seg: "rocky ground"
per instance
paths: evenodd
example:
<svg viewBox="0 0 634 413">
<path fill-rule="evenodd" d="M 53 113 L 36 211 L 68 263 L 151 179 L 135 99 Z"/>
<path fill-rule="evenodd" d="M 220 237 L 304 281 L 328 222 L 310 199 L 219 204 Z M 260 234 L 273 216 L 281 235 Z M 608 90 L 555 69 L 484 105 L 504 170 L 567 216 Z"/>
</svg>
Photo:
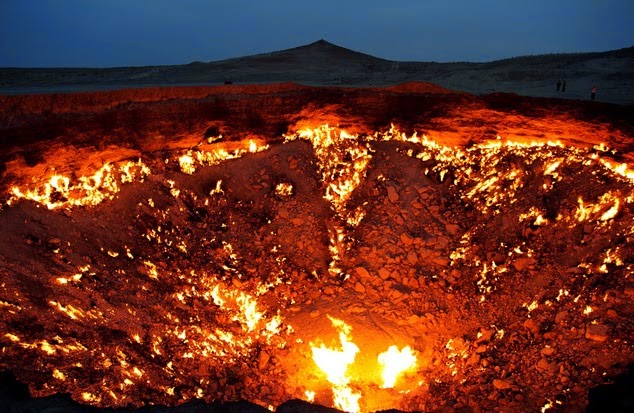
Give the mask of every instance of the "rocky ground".
<svg viewBox="0 0 634 413">
<path fill-rule="evenodd" d="M 631 167 L 615 161 L 627 158 L 632 136 L 618 112 L 566 112 L 567 120 L 534 116 L 547 102 L 534 101 L 499 110 L 491 101 L 484 116 L 479 99 L 410 94 L 424 112 L 442 108 L 442 113 L 424 120 L 433 141 L 387 129 L 370 134 L 381 106 L 363 94 L 366 123 L 351 124 L 354 137 L 324 126 L 304 134 L 296 133 L 308 124 L 344 114 L 361 118 L 363 113 L 312 102 L 284 133 L 256 134 L 231 128 L 234 110 L 223 114 L 226 123 L 212 129 L 192 112 L 182 128 L 199 128 L 199 134 L 184 133 L 171 141 L 146 138 L 140 130 L 178 127 L 141 123 L 126 152 L 115 128 L 99 143 L 89 143 L 102 123 L 67 113 L 36 118 L 33 128 L 85 121 L 84 136 L 27 139 L 18 113 L 3 133 L 25 139 L 5 150 L 5 203 L 0 211 L 0 297 L 1 367 L 27 383 L 35 396 L 69 392 L 74 400 L 98 406 L 174 405 L 198 399 L 227 402 L 243 399 L 268 408 L 297 398 L 333 406 L 332 386 L 312 359 L 311 348 L 321 342 L 334 348 L 340 344 L 328 316 L 345 321 L 360 352 L 347 371 L 350 389 L 359 395 L 362 412 L 396 408 L 407 411 L 548 411 L 575 412 L 585 409 L 590 389 L 626 371 L 632 359 L 634 197 Z M 381 389 L 377 356 L 391 345 L 412 347 L 417 354 L 416 366 L 400 376 L 394 389 Z M 514 131 L 513 138 L 477 139 L 475 132 L 497 127 Z M 74 187 L 100 159 L 111 161 L 111 169 Z M 70 183 L 47 181 L 53 165 Z M 87 162 L 65 163 L 78 153 L 95 155 Z M 121 120 L 135 103 L 108 115 Z M 28 148 L 41 148 L 39 157 L 21 158 Z M 460 122 L 477 113 L 483 120 L 477 124 Z M 560 145 L 546 141 L 556 135 L 570 138 Z M 346 91 L 340 102 L 362 100 Z M 526 133 L 542 134 L 542 141 L 526 140 Z M 300 99 L 287 90 L 285 97 L 296 103 Z M 169 102 L 167 108 L 188 103 Z M 23 179 L 38 170 L 42 175 Z"/>
</svg>

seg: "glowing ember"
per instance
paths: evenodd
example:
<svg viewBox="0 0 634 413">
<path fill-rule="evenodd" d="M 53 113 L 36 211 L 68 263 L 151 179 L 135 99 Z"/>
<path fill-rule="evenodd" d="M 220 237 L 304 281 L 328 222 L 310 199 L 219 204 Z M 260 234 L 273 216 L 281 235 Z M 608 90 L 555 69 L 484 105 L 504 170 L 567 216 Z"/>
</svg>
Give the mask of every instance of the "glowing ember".
<svg viewBox="0 0 634 413">
<path fill-rule="evenodd" d="M 341 320 L 328 316 L 333 326 L 339 333 L 340 349 L 326 347 L 323 342 L 319 347 L 312 343 L 311 344 L 313 359 L 315 363 L 326 375 L 328 381 L 332 384 L 333 400 L 336 407 L 348 412 L 359 412 L 359 400 L 361 395 L 355 392 L 349 387 L 350 379 L 346 376 L 346 372 L 349 366 L 354 362 L 356 355 L 359 351 L 358 346 L 351 341 L 350 337 L 351 327 Z"/>
<path fill-rule="evenodd" d="M 337 212 L 342 213 L 346 203 L 365 175 L 367 167 L 371 158 L 367 144 L 363 144 L 360 138 L 356 135 L 352 135 L 343 130 L 325 125 L 312 129 L 305 129 L 294 135 L 286 136 L 286 142 L 298 139 L 304 139 L 311 142 L 315 150 L 315 154 L 319 158 L 323 181 L 327 184 L 325 198 L 332 202 Z"/>
<path fill-rule="evenodd" d="M 606 221 L 615 217 L 619 210 L 620 206 L 620 199 L 618 195 L 608 192 L 600 197 L 597 204 L 591 205 L 586 205 L 581 197 L 578 200 L 579 206 L 575 214 L 576 219 L 581 222 L 591 219 L 599 219 L 602 221 Z"/>
<path fill-rule="evenodd" d="M 314 403 L 315 393 L 314 391 L 306 390 L 304 394 L 305 394 L 306 400 L 312 403 L 313 401 Z"/>
<path fill-rule="evenodd" d="M 187 154 L 180 157 L 179 157 L 178 161 L 182 172 L 189 174 L 193 174 L 194 173 L 196 169 L 194 165 L 194 158 L 189 154 Z"/>
<path fill-rule="evenodd" d="M 230 152 L 224 148 L 215 149 L 211 151 L 197 151 L 189 150 L 178 158 L 178 163 L 182 172 L 191 175 L 196 171 L 197 166 L 212 166 L 228 160 L 237 159 L 248 153 L 257 153 L 269 149 L 269 145 L 259 145 L 251 139 L 246 143 L 242 143 L 243 148 L 238 148 Z"/>
<path fill-rule="evenodd" d="M 218 194 L 220 195 L 224 194 L 224 190 L 222 188 L 222 180 L 220 180 L 216 182 L 215 188 L 214 188 L 210 191 L 209 195 L 214 195 Z"/>
<path fill-rule="evenodd" d="M 412 349 L 408 346 L 404 347 L 400 351 L 397 346 L 393 345 L 388 348 L 388 350 L 378 355 L 378 363 L 383 366 L 382 378 L 383 382 L 382 388 L 393 388 L 399 375 L 406 371 L 415 367 L 416 363 L 416 357 Z"/>
<path fill-rule="evenodd" d="M 12 196 L 7 203 L 11 204 L 21 198 L 28 199 L 44 205 L 49 209 L 63 208 L 79 206 L 94 206 L 106 200 L 111 200 L 116 193 L 120 191 L 119 183 L 129 183 L 136 180 L 143 182 L 144 178 L 150 174 L 150 170 L 140 159 L 136 162 L 128 162 L 122 163 L 117 166 L 111 163 L 105 164 L 91 176 L 81 176 L 76 183 L 72 183 L 70 178 L 60 175 L 54 175 L 40 187 L 32 189 L 21 189 L 14 186 L 11 191 Z"/>
<path fill-rule="evenodd" d="M 293 188 L 292 184 L 288 183 L 281 183 L 277 184 L 275 189 L 275 193 L 280 196 L 289 196 L 293 194 Z"/>
</svg>

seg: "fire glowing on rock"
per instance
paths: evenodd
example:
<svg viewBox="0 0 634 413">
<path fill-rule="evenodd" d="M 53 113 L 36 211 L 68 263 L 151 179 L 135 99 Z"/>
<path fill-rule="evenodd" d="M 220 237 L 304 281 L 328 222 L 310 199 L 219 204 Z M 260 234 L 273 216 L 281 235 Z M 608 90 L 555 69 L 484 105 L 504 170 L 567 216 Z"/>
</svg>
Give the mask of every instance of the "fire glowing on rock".
<svg viewBox="0 0 634 413">
<path fill-rule="evenodd" d="M 496 380 L 495 391 L 506 399 L 536 404 L 520 391 L 521 374 L 511 371 L 524 361 L 513 352 L 520 342 L 533 357 L 525 372 L 537 365 L 539 373 L 566 370 L 564 395 L 573 392 L 573 350 L 561 346 L 568 359 L 558 360 L 551 340 L 577 330 L 622 352 L 625 341 L 608 340 L 609 325 L 596 318 L 605 313 L 615 321 L 618 310 L 601 311 L 606 301 L 625 314 L 620 296 L 631 296 L 631 275 L 634 271 L 633 174 L 626 164 L 615 166 L 597 153 L 555 142 L 517 142 L 499 139 L 462 148 L 443 145 L 424 135 L 407 135 L 393 126 L 388 131 L 356 136 L 336 127 L 323 125 L 282 136 L 285 142 L 271 146 L 247 137 L 230 143 L 217 138 L 173 153 L 164 159 L 105 164 L 90 176 L 54 175 L 34 178 L 32 187 L 22 182 L 6 190 L 8 213 L 23 213 L 15 230 L 21 258 L 33 257 L 35 271 L 12 262 L 0 268 L 2 367 L 19 368 L 12 361 L 31 356 L 39 370 L 33 374 L 41 395 L 63 390 L 92 405 L 115 406 L 151 402 L 175 404 L 194 398 L 231 400 L 245 398 L 265 406 L 301 396 L 351 412 L 390 407 L 425 409 L 445 388 L 481 390 L 484 377 Z M 326 314 L 337 336 L 329 342 L 319 336 L 314 324 Z M 309 383 L 292 389 L 290 378 L 297 364 L 306 369 Z M 61 236 L 38 224 L 47 220 L 72 227 Z M 148 192 L 121 191 L 123 184 L 134 182 Z M 47 207 L 20 210 L 22 198 Z M 45 318 L 46 328 L 31 328 L 26 323 Z M 588 190 L 580 189 L 574 178 L 581 175 Z M 569 314 L 581 314 L 589 322 L 572 320 Z M 515 297 L 523 287 L 531 299 Z M 493 303 L 503 303 L 505 311 L 501 316 Z M 295 330 L 297 317 L 308 327 Z M 77 376 L 91 384 L 73 385 Z M 35 294 L 26 286 L 44 286 Z M 409 175 L 397 168 L 407 163 Z M 392 404 L 378 406 L 380 397 Z"/>
<path fill-rule="evenodd" d="M 412 371 L 416 366 L 417 359 L 414 351 L 410 346 L 406 346 L 399 350 L 398 346 L 394 345 L 389 346 L 387 350 L 377 355 L 376 361 L 366 358 L 358 363 L 354 362 L 358 355 L 364 356 L 363 351 L 352 339 L 352 327 L 343 321 L 327 315 L 329 320 L 338 333 L 338 343 L 331 347 L 327 346 L 320 340 L 310 343 L 313 361 L 326 376 L 327 380 L 331 385 L 334 406 L 346 412 L 355 412 L 366 411 L 360 407 L 360 402 L 364 395 L 363 389 L 376 392 L 376 388 L 387 389 L 394 388 L 398 377 L 406 371 Z M 376 370 L 376 375 L 381 377 L 382 383 L 374 382 L 375 374 L 368 374 L 370 370 Z M 372 347 L 376 347 L 382 343 L 374 343 Z M 315 392 L 311 392 L 312 398 Z"/>
<path fill-rule="evenodd" d="M 359 399 L 362 395 L 355 392 L 349 387 L 350 379 L 346 374 L 349 366 L 354 363 L 355 358 L 360 348 L 350 340 L 351 327 L 341 320 L 328 316 L 333 326 L 339 333 L 340 348 L 330 348 L 321 343 L 319 347 L 311 343 L 312 355 L 316 365 L 325 373 L 328 381 L 332 384 L 333 400 L 336 407 L 348 412 L 359 412 Z"/>
<path fill-rule="evenodd" d="M 396 345 L 392 345 L 384 352 L 379 354 L 378 359 L 379 364 L 383 367 L 382 377 L 383 381 L 382 388 L 393 388 L 399 375 L 408 370 L 413 369 L 416 365 L 416 357 L 412 349 L 408 346 L 404 347 L 400 351 Z"/>
<path fill-rule="evenodd" d="M 111 200 L 120 189 L 120 183 L 130 183 L 134 181 L 143 182 L 144 178 L 152 172 L 140 159 L 136 162 L 124 162 L 117 165 L 110 163 L 104 165 L 91 176 L 81 176 L 75 184 L 69 177 L 61 175 L 53 175 L 43 185 L 30 189 L 23 190 L 16 186 L 11 189 L 12 197 L 7 201 L 9 205 L 19 199 L 28 199 L 44 205 L 49 209 L 66 208 L 80 206 L 94 206 L 106 200 Z"/>
</svg>

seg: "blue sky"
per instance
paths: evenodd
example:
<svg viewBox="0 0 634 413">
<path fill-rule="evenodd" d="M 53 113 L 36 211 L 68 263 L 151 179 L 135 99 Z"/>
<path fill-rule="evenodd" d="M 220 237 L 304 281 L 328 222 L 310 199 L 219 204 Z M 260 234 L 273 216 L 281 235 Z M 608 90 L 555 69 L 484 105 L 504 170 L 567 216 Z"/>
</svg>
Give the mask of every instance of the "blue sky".
<svg viewBox="0 0 634 413">
<path fill-rule="evenodd" d="M 387 59 L 406 61 L 486 61 L 528 54 L 613 50 L 634 45 L 634 0 L 381 0 L 319 0 L 315 1 L 259 0 L 204 1 L 193 0 L 0 0 L 0 67 L 98 67 L 184 64 L 193 61 L 210 61 L 278 50 L 307 44 L 322 38 L 336 44 Z"/>
</svg>

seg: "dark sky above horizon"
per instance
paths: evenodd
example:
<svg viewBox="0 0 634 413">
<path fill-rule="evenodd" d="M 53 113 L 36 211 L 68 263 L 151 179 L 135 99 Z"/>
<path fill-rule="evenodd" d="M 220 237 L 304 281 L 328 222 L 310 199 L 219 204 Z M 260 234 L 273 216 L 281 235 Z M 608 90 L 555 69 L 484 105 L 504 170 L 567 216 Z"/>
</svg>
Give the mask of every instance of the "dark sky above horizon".
<svg viewBox="0 0 634 413">
<path fill-rule="evenodd" d="M 229 1 L 177 0 L 0 0 L 0 67 L 100 67 L 183 64 L 195 61 L 211 61 L 279 50 L 311 43 L 322 38 L 335 44 L 383 58 L 404 61 L 485 61 L 530 54 L 613 50 L 634 45 L 634 0 L 392 0 L 305 1 L 297 0 L 235 0 Z"/>
</svg>

